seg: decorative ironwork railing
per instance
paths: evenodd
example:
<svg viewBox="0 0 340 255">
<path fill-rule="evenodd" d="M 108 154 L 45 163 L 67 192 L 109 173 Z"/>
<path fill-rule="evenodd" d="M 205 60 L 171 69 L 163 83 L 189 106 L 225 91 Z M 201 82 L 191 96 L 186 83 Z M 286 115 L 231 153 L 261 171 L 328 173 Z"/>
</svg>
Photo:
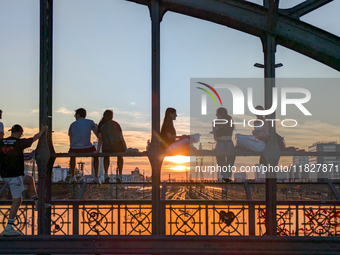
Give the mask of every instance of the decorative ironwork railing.
<svg viewBox="0 0 340 255">
<path fill-rule="evenodd" d="M 163 212 L 162 218 L 165 226 L 165 235 L 218 236 L 262 236 L 266 234 L 265 222 L 266 216 L 265 201 L 219 201 L 197 200 L 162 200 Z M 152 205 L 151 200 L 54 200 L 51 211 L 51 235 L 152 235 Z M 336 201 L 290 201 L 288 202 L 278 202 L 277 211 L 277 235 L 284 236 L 340 236 L 340 203 Z M 31 201 L 25 201 L 21 207 L 14 223 L 16 229 L 26 235 L 37 235 L 37 214 Z M 0 210 L 0 232 L 6 225 L 10 207 L 10 201 L 1 201 Z"/>
</svg>

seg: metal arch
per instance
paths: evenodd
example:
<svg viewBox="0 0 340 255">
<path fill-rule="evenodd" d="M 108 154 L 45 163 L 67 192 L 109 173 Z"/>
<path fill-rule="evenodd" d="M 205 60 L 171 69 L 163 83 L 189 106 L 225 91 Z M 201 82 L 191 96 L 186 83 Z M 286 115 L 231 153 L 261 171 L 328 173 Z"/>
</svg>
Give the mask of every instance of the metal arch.
<svg viewBox="0 0 340 255">
<path fill-rule="evenodd" d="M 284 11 L 279 10 L 277 16 L 277 23 L 273 31 L 268 21 L 270 18 L 267 8 L 247 1 L 227 0 L 161 0 L 160 3 L 165 10 L 174 12 L 209 21 L 226 26 L 260 37 L 264 34 L 269 33 L 276 37 L 276 43 L 300 53 L 335 69 L 340 71 L 340 37 L 334 35 L 323 30 L 286 15 Z M 126 0 L 133 2 L 150 6 L 151 0 Z"/>
</svg>

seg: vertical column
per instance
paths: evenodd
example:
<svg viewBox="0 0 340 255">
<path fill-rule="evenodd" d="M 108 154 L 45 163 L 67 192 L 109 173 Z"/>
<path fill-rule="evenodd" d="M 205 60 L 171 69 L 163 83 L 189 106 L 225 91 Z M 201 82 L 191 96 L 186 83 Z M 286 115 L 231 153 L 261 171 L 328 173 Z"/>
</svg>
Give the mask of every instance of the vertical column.
<svg viewBox="0 0 340 255">
<path fill-rule="evenodd" d="M 267 16 L 267 28 L 268 32 L 263 36 L 262 40 L 264 51 L 264 58 L 265 94 L 265 109 L 269 109 L 272 105 L 272 97 L 273 95 L 272 90 L 275 86 L 275 58 L 276 46 L 275 37 L 270 32 L 274 30 L 276 26 L 277 14 L 279 0 L 263 0 L 264 6 L 268 9 Z M 277 231 L 276 212 L 276 176 L 275 172 L 271 173 L 267 171 L 266 176 L 266 231 L 267 235 L 276 235 Z M 275 122 L 273 128 L 270 124 L 269 131 L 270 135 L 267 141 L 264 156 L 267 164 L 271 166 L 277 166 L 281 153 L 277 143 Z M 271 119 L 275 119 L 275 112 L 268 117 Z"/>
<path fill-rule="evenodd" d="M 272 35 L 265 35 L 264 46 L 265 84 L 265 109 L 269 109 L 272 104 L 272 88 L 275 87 L 275 52 L 276 48 L 275 39 Z M 267 172 L 266 175 L 266 231 L 267 235 L 276 235 L 276 179 L 275 172 Z M 280 151 L 277 145 L 275 127 L 270 126 L 269 131 L 270 135 L 267 141 L 266 147 L 264 152 L 264 156 L 268 165 L 273 166 L 277 166 L 280 155 Z M 275 112 L 270 115 L 270 119 L 275 119 Z"/>
<path fill-rule="evenodd" d="M 48 183 L 46 178 L 51 176 L 51 171 L 54 160 L 51 161 L 50 156 L 50 152 L 53 148 L 51 136 L 52 132 L 52 121 L 51 117 L 52 113 L 52 14 L 53 0 L 40 0 L 40 82 L 40 86 L 39 125 L 48 125 L 49 127 L 48 134 L 44 134 L 39 140 L 36 152 L 36 160 L 38 168 L 39 179 L 38 190 L 39 201 L 38 216 L 38 235 L 50 234 L 50 224 L 47 222 L 45 212 L 45 205 L 47 186 L 50 190 L 50 179 Z M 50 192 L 48 192 L 49 196 L 47 200 L 50 201 Z"/>
<path fill-rule="evenodd" d="M 151 145 L 148 154 L 149 159 L 152 169 L 152 234 L 161 234 L 161 226 L 161 222 L 164 222 L 164 219 L 165 215 L 161 215 L 160 192 L 160 177 L 162 161 L 163 161 L 162 154 L 162 149 L 159 142 L 160 124 L 160 25 L 161 17 L 159 0 L 151 0 L 150 13 L 152 24 L 152 136 Z"/>
</svg>

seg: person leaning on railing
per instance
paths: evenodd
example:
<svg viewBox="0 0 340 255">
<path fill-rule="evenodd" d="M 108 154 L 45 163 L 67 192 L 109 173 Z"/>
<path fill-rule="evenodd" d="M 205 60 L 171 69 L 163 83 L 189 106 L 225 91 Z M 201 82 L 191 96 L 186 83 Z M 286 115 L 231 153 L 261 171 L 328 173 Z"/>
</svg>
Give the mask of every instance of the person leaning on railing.
<svg viewBox="0 0 340 255">
<path fill-rule="evenodd" d="M 190 141 L 189 136 L 184 135 L 180 136 L 176 136 L 176 131 L 173 124 L 173 121 L 176 120 L 177 114 L 175 109 L 173 108 L 167 108 L 165 114 L 162 126 L 160 135 L 162 148 L 163 148 L 163 151 L 168 152 L 184 152 L 190 149 Z"/>
<path fill-rule="evenodd" d="M 11 136 L 0 141 L 0 163 L 1 165 L 0 174 L 4 181 L 9 186 L 13 200 L 10 210 L 7 226 L 1 234 L 5 236 L 17 236 L 22 234 L 13 228 L 14 220 L 22 201 L 22 193 L 24 190 L 24 185 L 28 185 L 28 191 L 35 203 L 35 210 L 37 210 L 38 202 L 38 198 L 36 190 L 34 178 L 29 175 L 25 175 L 24 170 L 24 159 L 23 150 L 31 146 L 34 142 L 40 138 L 42 134 L 48 130 L 48 126 L 43 126 L 39 132 L 31 138 L 25 139 L 20 139 L 23 134 L 23 128 L 19 125 L 15 125 L 8 131 L 11 131 Z M 45 204 L 45 207 L 50 207 L 50 204 Z"/>
<path fill-rule="evenodd" d="M 252 135 L 248 135 L 236 134 L 237 144 L 239 147 L 250 150 L 251 151 L 261 152 L 265 149 L 267 138 L 268 140 L 269 134 L 269 128 L 268 123 L 265 118 L 265 116 L 260 115 L 256 115 L 257 119 L 254 123 L 254 130 L 252 131 Z M 259 105 L 254 108 L 257 110 L 263 110 L 265 109 L 261 106 Z"/>
<path fill-rule="evenodd" d="M 234 151 L 234 145 L 232 139 L 232 134 L 234 129 L 234 125 L 232 123 L 232 117 L 228 113 L 227 108 L 221 107 L 216 110 L 216 115 L 217 119 L 223 119 L 229 122 L 221 124 L 216 124 L 213 128 L 213 132 L 216 143 L 215 152 L 222 154 L 227 154 Z M 216 157 L 217 163 L 222 169 L 221 173 L 222 175 L 222 180 L 227 183 L 231 182 L 231 178 L 232 172 L 231 167 L 234 166 L 235 156 L 229 156 L 221 155 Z"/>
</svg>

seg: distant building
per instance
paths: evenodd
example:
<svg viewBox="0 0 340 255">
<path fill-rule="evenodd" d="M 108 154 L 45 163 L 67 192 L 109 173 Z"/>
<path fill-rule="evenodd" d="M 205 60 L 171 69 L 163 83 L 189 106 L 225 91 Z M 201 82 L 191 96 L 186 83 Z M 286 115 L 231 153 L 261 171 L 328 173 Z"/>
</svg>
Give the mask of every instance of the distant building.
<svg viewBox="0 0 340 255">
<path fill-rule="evenodd" d="M 140 182 L 143 181 L 144 177 L 142 173 L 141 175 L 139 168 L 137 167 L 136 166 L 135 170 L 131 171 L 131 175 L 133 176 L 133 180 L 136 182 Z"/>
<path fill-rule="evenodd" d="M 257 182 L 265 182 L 265 176 L 266 178 L 265 174 L 262 170 L 262 164 L 256 164 L 255 167 L 256 165 L 255 180 Z"/>
<path fill-rule="evenodd" d="M 293 157 L 292 166 L 289 172 L 289 177 L 288 177 L 290 181 L 294 181 L 296 180 L 301 181 L 309 179 L 309 173 L 305 171 L 300 171 L 302 170 L 304 166 L 309 164 L 309 157 L 307 156 L 295 156 Z"/>
<path fill-rule="evenodd" d="M 52 168 L 52 182 L 66 181 L 65 180 L 68 174 L 69 170 L 68 168 L 61 168 L 61 166 L 59 165 Z"/>
<path fill-rule="evenodd" d="M 336 170 L 334 166 L 339 163 L 340 157 L 338 156 L 332 156 L 328 157 L 324 156 L 309 156 L 309 166 L 317 168 L 321 163 L 321 165 L 325 164 L 328 168 L 328 171 L 324 172 L 325 171 L 317 171 L 313 172 L 309 171 L 309 179 L 315 181 L 323 181 L 334 178 L 339 179 L 338 174 L 332 172 Z M 319 143 L 315 143 L 307 149 L 311 152 L 339 152 L 340 150 L 340 144 L 337 144 L 337 142 L 330 142 L 326 143 L 322 142 L 317 142 Z M 331 165 L 333 165 L 332 169 L 331 170 Z"/>
</svg>

